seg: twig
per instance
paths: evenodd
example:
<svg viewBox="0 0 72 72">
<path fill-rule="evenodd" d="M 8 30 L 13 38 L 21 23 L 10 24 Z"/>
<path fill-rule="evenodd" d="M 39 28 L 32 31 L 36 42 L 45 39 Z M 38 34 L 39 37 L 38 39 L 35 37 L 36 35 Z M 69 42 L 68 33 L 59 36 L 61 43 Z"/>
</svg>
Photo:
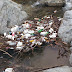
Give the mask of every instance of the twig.
<svg viewBox="0 0 72 72">
<path fill-rule="evenodd" d="M 64 65 L 59 65 L 61 66 L 55 66 L 46 68 L 40 69 L 34 71 L 32 72 L 37 72 L 49 69 L 57 67 L 60 67 Z"/>
<path fill-rule="evenodd" d="M 0 50 L 1 51 L 8 55 L 8 56 L 12 57 L 12 55 L 11 55 L 7 52 L 1 49 Z"/>
</svg>

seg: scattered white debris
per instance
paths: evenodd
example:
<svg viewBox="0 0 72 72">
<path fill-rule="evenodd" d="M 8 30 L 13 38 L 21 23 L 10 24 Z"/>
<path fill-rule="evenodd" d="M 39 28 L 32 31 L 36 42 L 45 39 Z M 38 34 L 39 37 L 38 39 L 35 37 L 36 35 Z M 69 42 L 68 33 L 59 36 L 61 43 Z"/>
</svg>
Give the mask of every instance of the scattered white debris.
<svg viewBox="0 0 72 72">
<path fill-rule="evenodd" d="M 17 44 L 16 50 L 22 50 L 23 48 L 23 43 L 19 41 Z"/>
<path fill-rule="evenodd" d="M 51 38 L 55 38 L 57 34 L 58 33 L 51 33 L 53 34 L 48 36 Z"/>
<path fill-rule="evenodd" d="M 5 72 L 14 72 L 13 68 L 7 68 L 6 67 Z"/>
<path fill-rule="evenodd" d="M 6 36 L 6 33 L 4 33 L 4 36 Z"/>
<path fill-rule="evenodd" d="M 51 33 L 54 31 L 53 28 L 50 28 L 49 31 Z"/>
<path fill-rule="evenodd" d="M 47 18 L 50 18 L 50 16 L 47 16 Z"/>
<path fill-rule="evenodd" d="M 29 50 L 38 45 L 42 45 L 43 42 L 49 43 L 51 37 L 52 38 L 56 38 L 57 34 L 55 30 L 58 30 L 54 28 L 56 26 L 57 24 L 56 25 L 54 19 L 49 16 L 44 16 L 46 17 L 41 18 L 43 19 L 35 18 L 34 17 L 35 21 L 28 21 L 30 20 L 24 21 L 20 26 L 14 25 L 16 26 L 11 28 L 11 32 L 7 33 L 4 33 L 5 38 L 11 39 L 11 41 L 7 41 L 7 44 L 12 45 L 10 46 L 17 45 L 14 47 L 10 47 L 10 49 L 22 50 L 27 49 L 25 50 Z M 58 18 L 57 17 L 57 22 L 58 20 L 59 19 L 60 22 L 61 18 Z M 55 26 L 53 25 L 54 23 L 55 25 Z"/>
<path fill-rule="evenodd" d="M 12 45 L 10 46 L 16 45 L 16 42 L 8 41 L 7 40 L 7 44 Z"/>
<path fill-rule="evenodd" d="M 64 18 L 60 18 L 58 20 L 60 21 Z"/>
<path fill-rule="evenodd" d="M 34 7 L 40 4 L 38 0 L 37 2 L 36 2 L 32 5 L 30 6 L 33 7 Z"/>
<path fill-rule="evenodd" d="M 16 50 L 22 50 L 23 48 L 23 46 L 19 47 L 16 47 Z"/>
<path fill-rule="evenodd" d="M 42 42 L 38 41 L 37 40 L 36 45 L 42 45 Z"/>
<path fill-rule="evenodd" d="M 17 44 L 17 47 L 19 47 L 23 45 L 23 43 L 19 41 Z"/>
<path fill-rule="evenodd" d="M 15 27 L 11 28 L 11 32 L 17 32 L 19 28 L 18 27 L 16 24 Z"/>
<path fill-rule="evenodd" d="M 38 26 L 37 29 L 38 30 L 44 29 L 44 27 L 42 27 Z"/>
<path fill-rule="evenodd" d="M 48 32 L 41 32 L 40 35 L 44 36 L 48 34 Z"/>
<path fill-rule="evenodd" d="M 12 35 L 7 35 L 6 38 L 11 39 L 12 39 Z"/>
<path fill-rule="evenodd" d="M 10 49 L 14 49 L 12 46 Z"/>
<path fill-rule="evenodd" d="M 26 34 L 24 35 L 26 39 L 28 39 L 26 38 L 33 36 L 30 34 Z"/>
</svg>

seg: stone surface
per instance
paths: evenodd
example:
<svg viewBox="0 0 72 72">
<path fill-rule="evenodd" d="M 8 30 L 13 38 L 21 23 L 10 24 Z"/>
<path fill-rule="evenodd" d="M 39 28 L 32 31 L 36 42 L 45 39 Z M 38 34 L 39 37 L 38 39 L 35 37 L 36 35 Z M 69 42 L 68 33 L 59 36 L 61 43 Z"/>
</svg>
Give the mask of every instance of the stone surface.
<svg viewBox="0 0 72 72">
<path fill-rule="evenodd" d="M 22 6 L 21 5 L 16 3 L 11 0 L 0 0 L 0 34 L 4 34 L 2 33 L 7 32 L 11 29 L 7 28 L 15 25 L 19 25 L 23 20 L 27 18 L 27 13 L 26 12 L 21 10 L 22 8 Z"/>
<path fill-rule="evenodd" d="M 72 52 L 69 59 L 69 62 L 72 67 Z"/>
<path fill-rule="evenodd" d="M 70 47 L 70 50 L 72 54 L 72 47 Z"/>
<path fill-rule="evenodd" d="M 72 40 L 72 10 L 68 10 L 70 11 L 66 11 L 63 18 L 61 25 L 59 28 L 58 35 L 62 40 L 68 43 Z"/>
<path fill-rule="evenodd" d="M 43 3 L 41 4 L 45 3 L 49 6 L 63 6 L 65 4 L 65 0 L 40 0 L 40 3 Z"/>
<path fill-rule="evenodd" d="M 65 7 L 63 7 L 64 12 L 65 11 L 70 10 L 72 10 L 72 0 L 65 0 Z"/>
<path fill-rule="evenodd" d="M 71 40 L 70 45 L 72 48 L 72 42 Z"/>
<path fill-rule="evenodd" d="M 66 66 L 62 66 L 64 67 L 60 67 L 49 69 L 42 72 L 71 72 L 71 71 L 70 67 Z"/>
</svg>

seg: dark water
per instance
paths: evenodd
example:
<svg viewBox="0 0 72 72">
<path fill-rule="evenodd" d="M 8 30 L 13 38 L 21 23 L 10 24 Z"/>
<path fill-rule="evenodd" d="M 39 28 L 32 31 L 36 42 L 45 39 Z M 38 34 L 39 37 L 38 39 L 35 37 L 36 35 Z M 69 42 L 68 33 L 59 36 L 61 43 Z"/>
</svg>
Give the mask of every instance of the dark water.
<svg viewBox="0 0 72 72">
<path fill-rule="evenodd" d="M 60 47 L 55 47 L 45 46 L 42 48 L 36 49 L 34 52 L 34 54 L 29 53 L 25 54 L 23 54 L 25 55 L 19 58 L 19 56 L 15 59 L 11 58 L 13 59 L 9 58 L 8 60 L 8 55 L 6 58 L 6 56 L 2 58 L 2 56 L 0 53 L 0 72 L 2 72 L 5 68 L 9 67 L 13 67 L 15 70 L 15 72 L 31 72 L 30 69 L 31 69 L 35 70 L 36 68 L 36 70 L 40 68 L 40 69 L 43 68 L 56 66 L 63 65 L 69 65 L 69 63 L 68 58 L 64 57 L 59 59 L 57 59 L 58 55 L 58 48 Z M 33 7 L 32 9 L 31 5 L 38 0 L 13 0 L 16 1 L 18 3 L 22 4 L 23 6 L 23 10 L 25 10 L 28 14 L 29 15 L 29 19 L 33 19 L 35 17 L 39 17 L 40 18 L 46 15 L 51 15 L 52 14 L 54 10 L 55 10 L 59 11 L 55 14 L 54 15 L 61 17 L 63 16 L 63 12 L 61 7 L 51 7 L 41 6 Z"/>
<path fill-rule="evenodd" d="M 34 70 L 36 70 L 44 68 L 56 66 L 65 65 L 69 65 L 68 57 L 66 58 L 67 57 L 62 57 L 58 59 L 57 60 L 58 54 L 58 48 L 60 47 L 56 46 L 58 47 L 53 47 L 46 45 L 48 46 L 43 46 L 45 47 L 35 49 L 34 54 L 29 53 L 31 52 L 25 54 L 20 57 L 20 55 L 16 57 L 18 58 L 13 59 L 12 57 L 12 59 L 10 58 L 6 55 L 5 56 L 3 55 L 5 57 L 1 58 L 0 57 L 0 68 L 2 72 L 5 68 L 9 67 L 13 67 L 15 70 L 15 72 L 34 72 Z M 11 54 L 13 53 L 15 52 L 11 52 Z M 1 53 L 0 56 L 1 57 Z"/>
<path fill-rule="evenodd" d="M 33 19 L 35 17 L 42 18 L 43 16 L 50 15 L 52 14 L 54 10 L 55 10 L 59 11 L 55 14 L 54 15 L 56 16 L 63 17 L 63 13 L 65 12 L 62 11 L 62 7 L 50 7 L 43 5 L 41 5 L 33 7 L 31 6 L 36 2 L 38 1 L 36 0 L 12 0 L 20 4 L 22 4 L 23 8 L 23 10 L 25 10 L 29 16 L 28 20 L 29 19 Z"/>
</svg>

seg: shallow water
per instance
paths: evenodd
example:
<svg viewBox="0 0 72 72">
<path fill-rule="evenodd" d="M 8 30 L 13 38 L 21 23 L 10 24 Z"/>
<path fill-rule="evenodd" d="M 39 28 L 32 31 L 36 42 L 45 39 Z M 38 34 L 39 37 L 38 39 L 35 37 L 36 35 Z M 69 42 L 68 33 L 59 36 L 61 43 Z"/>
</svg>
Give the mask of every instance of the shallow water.
<svg viewBox="0 0 72 72">
<path fill-rule="evenodd" d="M 19 55 L 17 58 L 13 59 L 14 58 L 10 59 L 12 58 L 8 59 L 9 57 L 7 55 L 3 55 L 3 57 L 4 58 L 0 58 L 0 64 L 1 66 L 0 67 L 1 71 L 8 67 L 13 67 L 15 70 L 15 72 L 33 72 L 29 70 L 32 69 L 34 70 L 32 71 L 44 68 L 47 68 L 56 66 L 65 65 L 69 65 L 69 63 L 68 58 L 64 57 L 62 57 L 58 59 L 57 60 L 58 54 L 58 49 L 59 47 L 58 46 L 54 47 L 48 46 L 49 45 L 45 46 L 42 48 L 35 49 L 34 54 L 29 53 L 31 52 L 25 54 L 21 57 L 19 59 Z M 0 57 L 1 57 L 1 53 L 0 52 Z M 12 53 L 14 52 L 9 52 Z"/>
<path fill-rule="evenodd" d="M 43 5 L 36 6 L 32 7 L 32 5 L 36 2 L 38 1 L 36 0 L 12 0 L 20 4 L 22 4 L 23 8 L 22 10 L 25 10 L 27 13 L 29 17 L 28 19 L 33 19 L 35 17 L 41 18 L 46 15 L 51 15 L 55 9 L 56 10 L 59 11 L 55 14 L 54 15 L 56 16 L 63 17 L 63 13 L 64 13 L 62 9 L 62 7 L 50 7 Z"/>
</svg>

